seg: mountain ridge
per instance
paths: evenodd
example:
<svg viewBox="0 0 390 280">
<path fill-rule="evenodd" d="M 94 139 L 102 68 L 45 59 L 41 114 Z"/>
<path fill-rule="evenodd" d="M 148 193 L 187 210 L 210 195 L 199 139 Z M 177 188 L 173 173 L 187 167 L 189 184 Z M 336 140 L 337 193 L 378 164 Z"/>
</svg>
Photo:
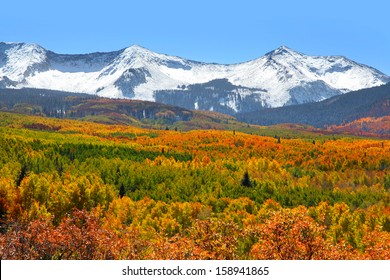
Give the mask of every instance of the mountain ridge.
<svg viewBox="0 0 390 280">
<path fill-rule="evenodd" d="M 187 93 L 182 89 L 189 89 L 193 85 L 206 85 L 215 80 L 226 80 L 226 87 L 233 85 L 235 89 L 217 94 L 208 90 L 207 102 L 202 105 L 196 96 L 205 92 L 204 88 L 197 86 L 198 92 L 191 92 L 191 96 L 185 104 L 179 104 L 188 109 L 194 109 L 198 106 L 205 110 L 213 110 L 217 107 L 220 112 L 232 114 L 251 111 L 254 107 L 258 109 L 278 107 L 319 101 L 354 90 L 381 85 L 390 81 L 390 77 L 372 67 L 357 63 L 342 56 L 309 56 L 291 49 L 286 46 L 282 46 L 256 59 L 241 63 L 231 64 L 204 63 L 179 57 L 156 53 L 138 45 L 111 52 L 97 52 L 86 54 L 57 54 L 36 44 L 22 43 L 0 43 L 0 88 L 21 88 L 26 87 L 94 94 L 104 97 L 137 99 L 151 101 L 157 101 L 156 93 L 159 93 L 159 102 L 175 105 L 175 101 Z M 253 104 L 247 109 L 248 99 Z"/>
</svg>

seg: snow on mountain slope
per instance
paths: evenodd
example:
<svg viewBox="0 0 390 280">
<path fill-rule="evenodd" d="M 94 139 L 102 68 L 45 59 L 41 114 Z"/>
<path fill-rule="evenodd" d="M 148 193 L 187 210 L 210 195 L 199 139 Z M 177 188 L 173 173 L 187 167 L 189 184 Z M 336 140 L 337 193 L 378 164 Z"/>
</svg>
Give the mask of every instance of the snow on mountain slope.
<svg viewBox="0 0 390 280">
<path fill-rule="evenodd" d="M 48 62 L 46 56 L 46 51 L 41 47 L 35 44 L 11 43 L 0 43 L 0 77 L 5 76 L 11 80 L 18 82 L 22 82 L 26 76 L 30 75 L 38 71 L 44 71 L 48 69 Z"/>
<path fill-rule="evenodd" d="M 250 102 L 258 104 L 258 108 L 267 107 L 279 107 L 285 105 L 318 101 L 353 90 L 381 85 L 390 81 L 390 77 L 374 69 L 339 56 L 307 56 L 283 46 L 257 59 L 243 63 L 228 65 L 203 63 L 156 53 L 136 45 L 115 52 L 78 55 L 57 54 L 34 44 L 12 43 L 0 43 L 0 87 L 28 87 L 87 93 L 113 98 L 122 97 L 154 101 L 159 91 L 159 102 L 175 102 L 174 96 L 187 94 L 191 88 L 191 97 L 186 105 L 189 109 L 201 106 L 198 96 L 205 90 L 200 86 L 214 80 L 221 80 L 229 91 L 223 92 L 220 87 L 217 95 L 208 89 L 210 99 L 214 99 L 212 104 L 208 99 L 206 109 L 213 109 L 214 105 L 223 106 L 236 112 L 250 110 L 244 106 Z M 256 108 L 251 106 L 250 111 Z"/>
</svg>

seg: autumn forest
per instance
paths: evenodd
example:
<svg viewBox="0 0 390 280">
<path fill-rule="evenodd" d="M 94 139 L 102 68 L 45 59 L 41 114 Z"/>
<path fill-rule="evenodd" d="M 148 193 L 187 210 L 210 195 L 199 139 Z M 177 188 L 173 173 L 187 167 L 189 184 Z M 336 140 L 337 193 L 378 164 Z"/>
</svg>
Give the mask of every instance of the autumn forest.
<svg viewBox="0 0 390 280">
<path fill-rule="evenodd" d="M 0 259 L 267 259 L 390 259 L 390 141 L 385 139 L 301 132 L 287 136 L 282 133 L 262 133 L 259 127 L 246 132 L 237 130 L 183 130 L 171 127 L 160 129 L 23 115 L 0 112 Z"/>
</svg>

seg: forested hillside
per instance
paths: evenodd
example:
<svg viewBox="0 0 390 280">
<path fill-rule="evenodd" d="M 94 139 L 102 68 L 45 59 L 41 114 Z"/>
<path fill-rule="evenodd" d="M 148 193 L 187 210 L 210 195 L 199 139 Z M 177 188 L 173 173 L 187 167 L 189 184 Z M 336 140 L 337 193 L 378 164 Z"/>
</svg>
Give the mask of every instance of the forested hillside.
<svg viewBox="0 0 390 280">
<path fill-rule="evenodd" d="M 244 122 L 263 125 L 271 125 L 281 123 L 294 123 L 311 125 L 317 127 L 321 127 L 335 125 L 341 125 L 347 123 L 352 122 L 361 118 L 372 117 L 381 117 L 390 115 L 390 84 L 378 87 L 370 88 L 348 93 L 330 98 L 319 102 L 300 105 L 287 106 L 279 108 L 265 109 L 259 111 L 240 114 L 237 115 L 237 119 Z"/>
<path fill-rule="evenodd" d="M 1 259 L 390 259 L 390 141 L 352 138 L 336 138 L 324 135 L 302 134 L 292 139 L 269 137 L 232 131 L 201 130 L 185 132 L 170 130 L 152 130 L 121 125 L 108 125 L 79 121 L 0 113 L 0 253 Z"/>
<path fill-rule="evenodd" d="M 390 88 L 385 86 L 374 89 L 349 94 L 324 101 L 319 103 L 271 109 L 266 109 L 246 115 L 240 114 L 236 117 L 211 111 L 191 110 L 180 107 L 154 102 L 125 99 L 111 99 L 83 94 L 37 89 L 0 89 L 0 111 L 55 118 L 82 120 L 106 124 L 119 124 L 151 129 L 163 129 L 181 131 L 187 131 L 197 129 L 231 130 L 266 136 L 297 138 L 302 134 L 311 135 L 348 134 L 352 135 L 385 138 L 389 138 L 388 127 L 385 122 L 381 122 L 382 116 L 386 117 L 390 112 Z M 269 125 L 262 126 L 245 123 L 238 120 Z M 201 91 L 203 87 L 195 87 L 190 90 Z M 364 127 L 355 124 L 364 122 Z M 212 87 L 220 86 L 217 81 Z"/>
<path fill-rule="evenodd" d="M 378 118 L 372 117 L 368 117 L 359 119 L 352 122 L 337 126 L 333 125 L 327 129 L 335 133 L 341 133 L 357 135 L 369 137 L 371 136 L 376 137 L 381 137 L 385 138 L 390 139 L 390 116 L 385 116 Z"/>
<path fill-rule="evenodd" d="M 106 124 L 123 125 L 129 125 L 142 128 L 166 130 L 185 131 L 197 129 L 211 129 L 236 131 L 271 136 L 279 136 L 294 137 L 307 131 L 311 134 L 315 133 L 320 134 L 329 134 L 330 132 L 318 130 L 312 127 L 304 126 L 261 127 L 244 123 L 238 122 L 234 117 L 215 112 L 207 111 L 189 110 L 179 107 L 153 102 L 124 99 L 109 99 L 83 94 L 24 88 L 25 89 L 0 89 L 0 111 L 53 118 L 80 120 Z"/>
</svg>

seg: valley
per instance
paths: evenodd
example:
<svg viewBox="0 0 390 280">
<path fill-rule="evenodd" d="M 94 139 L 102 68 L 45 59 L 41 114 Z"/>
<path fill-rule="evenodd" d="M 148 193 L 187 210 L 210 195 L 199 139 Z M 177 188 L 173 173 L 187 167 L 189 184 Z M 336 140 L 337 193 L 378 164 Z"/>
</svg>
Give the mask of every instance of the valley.
<svg viewBox="0 0 390 280">
<path fill-rule="evenodd" d="M 150 129 L 119 124 L 107 124 L 0 112 L 0 216 L 1 220 L 0 253 L 2 259 L 390 259 L 390 215 L 389 140 L 381 140 L 316 134 L 308 131 L 300 132 L 296 127 L 278 126 L 281 132 L 295 134 L 294 138 L 261 136 L 261 127 L 251 127 L 254 133 L 250 134 L 232 130 L 197 130 L 183 131 Z"/>
</svg>

